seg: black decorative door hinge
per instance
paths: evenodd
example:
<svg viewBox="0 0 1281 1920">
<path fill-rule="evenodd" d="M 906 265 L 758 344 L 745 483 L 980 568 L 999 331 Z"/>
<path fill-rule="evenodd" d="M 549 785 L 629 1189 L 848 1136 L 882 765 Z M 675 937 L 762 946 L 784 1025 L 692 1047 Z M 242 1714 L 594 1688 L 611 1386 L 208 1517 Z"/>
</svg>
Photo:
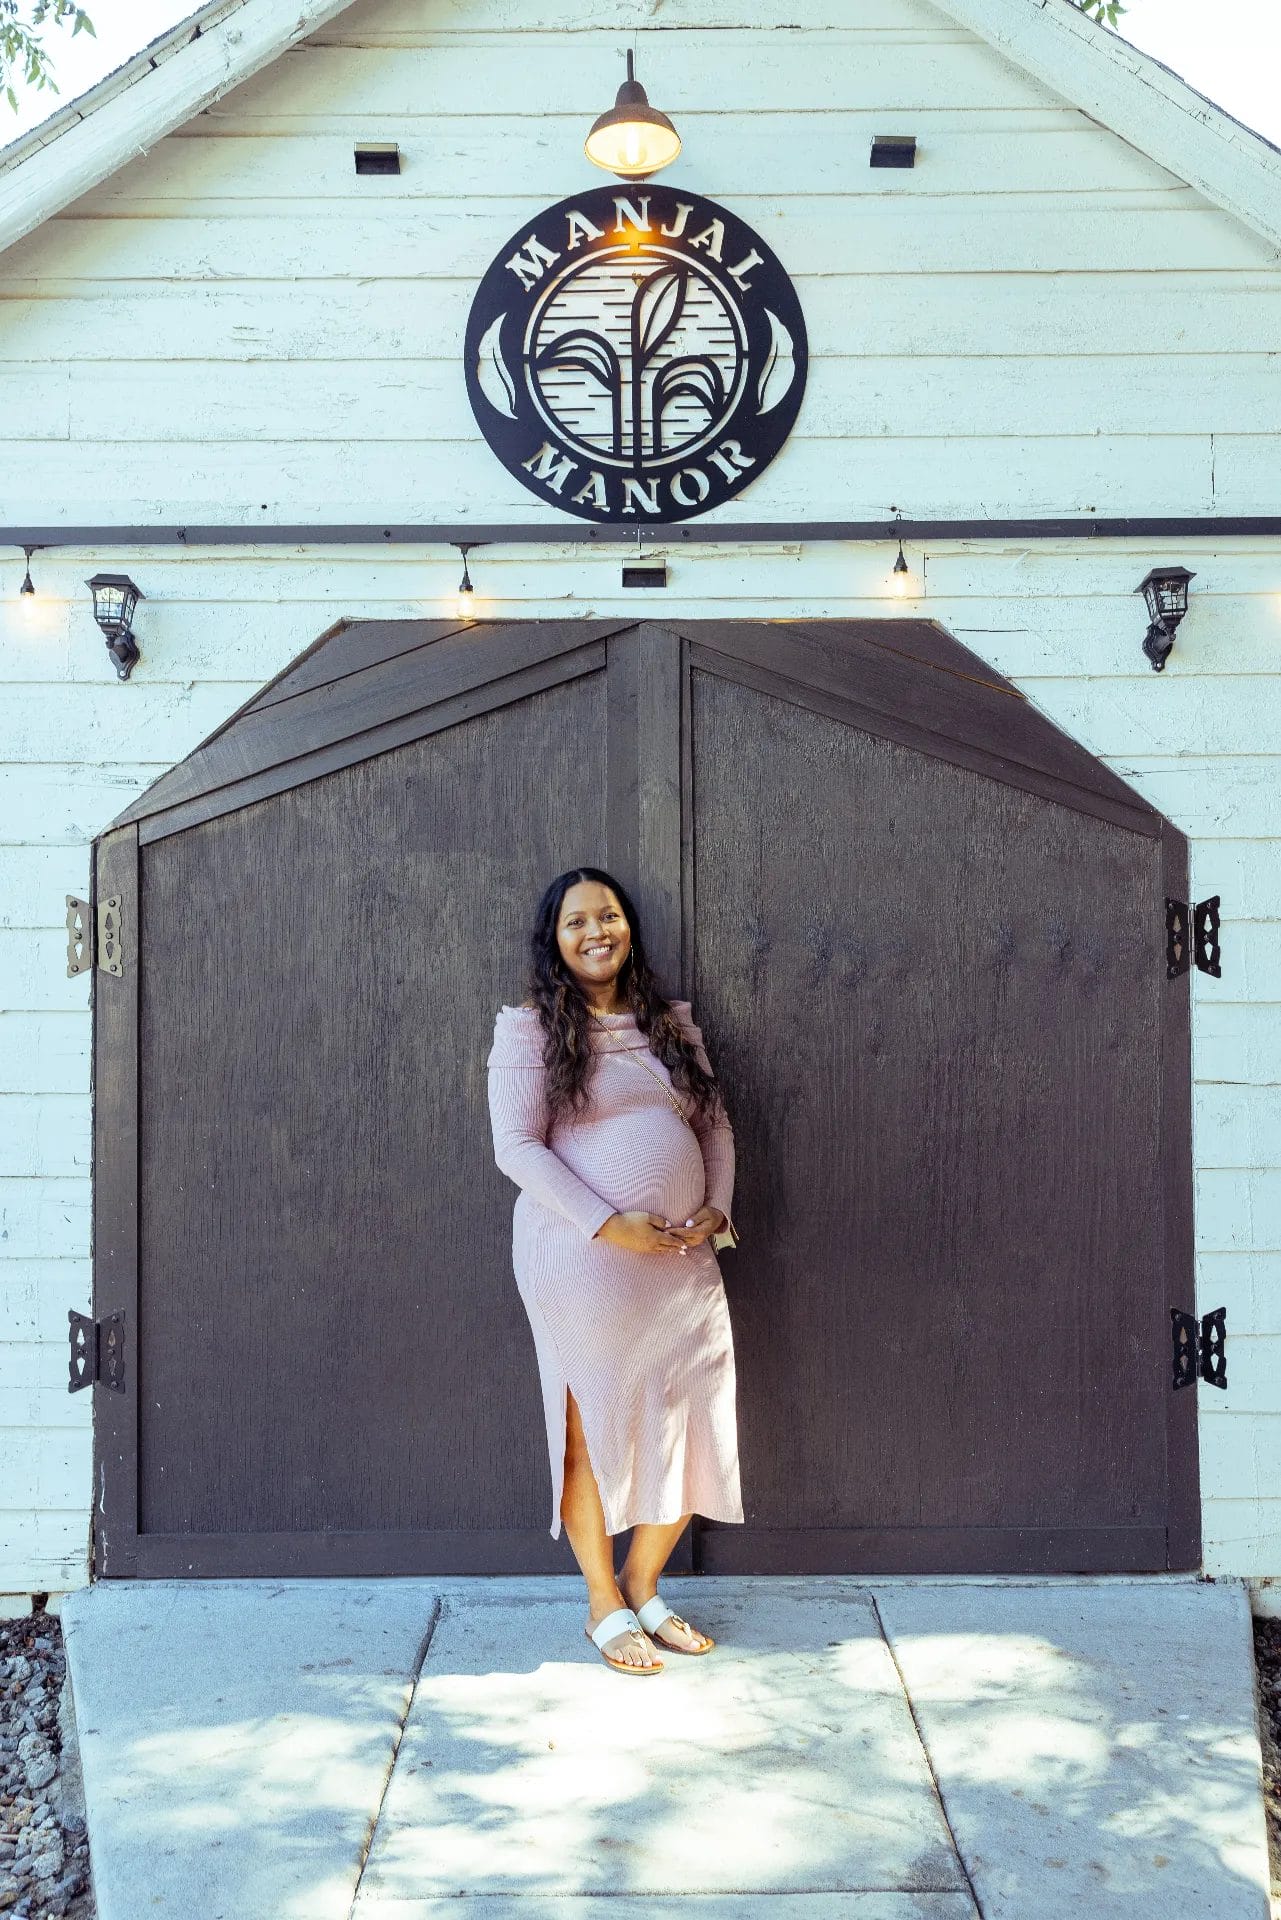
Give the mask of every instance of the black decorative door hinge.
<svg viewBox="0 0 1281 1920">
<path fill-rule="evenodd" d="M 1222 1307 L 1202 1315 L 1199 1324 L 1195 1316 L 1172 1307 L 1170 1311 L 1173 1349 L 1173 1387 L 1177 1388 L 1195 1384 L 1198 1377 L 1215 1387 L 1226 1388 L 1225 1338 L 1226 1334 L 1226 1309 Z"/>
<path fill-rule="evenodd" d="M 125 1390 L 124 1352 L 124 1317 L 122 1313 L 111 1314 L 98 1321 L 69 1309 L 69 1393 L 98 1382 L 121 1392 Z"/>
<path fill-rule="evenodd" d="M 1221 976 L 1220 957 L 1220 896 L 1216 895 L 1195 904 L 1190 910 L 1188 902 L 1166 897 L 1167 959 L 1167 978 L 1173 978 L 1187 971 L 1191 959 L 1199 969 L 1217 978 Z M 1189 942 L 1189 918 L 1191 914 L 1191 946 Z"/>
<path fill-rule="evenodd" d="M 101 969 L 120 977 L 124 971 L 120 896 L 112 896 L 100 901 L 95 912 L 89 903 L 69 894 L 66 898 L 67 956 L 67 975 L 72 976 L 88 970 L 96 964 Z"/>
</svg>

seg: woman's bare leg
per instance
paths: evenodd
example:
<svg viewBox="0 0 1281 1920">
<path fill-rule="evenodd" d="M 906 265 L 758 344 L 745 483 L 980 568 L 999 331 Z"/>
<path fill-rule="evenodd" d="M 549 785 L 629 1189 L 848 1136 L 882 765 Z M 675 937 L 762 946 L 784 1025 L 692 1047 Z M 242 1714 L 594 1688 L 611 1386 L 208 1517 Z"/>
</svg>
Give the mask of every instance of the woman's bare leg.
<svg viewBox="0 0 1281 1920">
<path fill-rule="evenodd" d="M 628 1553 L 618 1577 L 619 1585 L 627 1604 L 635 1610 L 656 1594 L 659 1578 L 676 1542 L 691 1516 L 687 1514 L 673 1523 L 643 1523 L 634 1527 Z M 708 1637 L 686 1624 L 669 1617 L 651 1637 L 661 1646 L 664 1642 L 693 1650 L 708 1644 Z"/>
<path fill-rule="evenodd" d="M 592 1629 L 610 1612 L 628 1604 L 615 1577 L 612 1537 L 607 1534 L 596 1480 L 590 1461 L 577 1402 L 567 1388 L 567 1426 L 561 1520 L 587 1585 L 589 1606 L 588 1628 Z M 606 1639 L 602 1650 L 614 1659 L 640 1666 L 653 1664 L 659 1659 L 648 1637 L 640 1644 L 627 1632 Z"/>
</svg>

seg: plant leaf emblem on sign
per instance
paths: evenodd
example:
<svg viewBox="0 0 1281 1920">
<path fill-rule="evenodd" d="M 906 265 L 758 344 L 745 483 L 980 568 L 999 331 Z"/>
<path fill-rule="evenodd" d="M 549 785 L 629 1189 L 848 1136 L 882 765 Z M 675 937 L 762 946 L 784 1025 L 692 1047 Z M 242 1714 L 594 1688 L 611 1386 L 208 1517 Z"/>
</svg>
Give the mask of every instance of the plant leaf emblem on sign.
<svg viewBox="0 0 1281 1920">
<path fill-rule="evenodd" d="M 474 412 L 490 445 L 520 482 L 557 507 L 593 519 L 679 519 L 719 504 L 754 479 L 785 441 L 801 401 L 807 355 L 804 324 L 794 290 L 781 267 L 750 228 L 713 204 L 650 186 L 643 192 L 596 189 L 552 209 L 494 261 L 477 293 L 468 327 L 467 379 Z"/>
</svg>

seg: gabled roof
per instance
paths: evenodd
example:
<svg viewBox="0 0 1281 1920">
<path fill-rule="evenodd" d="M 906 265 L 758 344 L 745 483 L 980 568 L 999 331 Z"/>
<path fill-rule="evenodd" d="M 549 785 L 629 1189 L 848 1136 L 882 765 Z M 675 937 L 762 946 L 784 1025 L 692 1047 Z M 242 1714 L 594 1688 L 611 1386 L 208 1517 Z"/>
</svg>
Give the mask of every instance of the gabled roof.
<svg viewBox="0 0 1281 1920">
<path fill-rule="evenodd" d="M 351 5 L 353 0 L 211 0 L 66 107 L 0 152 L 0 252 L 13 244 Z M 1017 66 L 1281 249 L 1281 149 L 1198 92 L 1167 67 L 1084 14 L 1071 0 L 933 0 L 939 9 Z"/>
</svg>

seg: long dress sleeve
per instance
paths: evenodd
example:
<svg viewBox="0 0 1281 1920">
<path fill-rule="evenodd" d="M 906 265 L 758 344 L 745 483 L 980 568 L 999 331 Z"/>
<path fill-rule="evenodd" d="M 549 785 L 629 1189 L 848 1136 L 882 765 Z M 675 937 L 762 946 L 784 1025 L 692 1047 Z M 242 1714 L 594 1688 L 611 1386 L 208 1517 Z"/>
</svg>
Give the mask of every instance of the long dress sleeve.
<svg viewBox="0 0 1281 1920">
<path fill-rule="evenodd" d="M 729 1231 L 737 1240 L 737 1230 L 732 1220 L 731 1209 L 735 1179 L 735 1145 L 733 1131 L 723 1102 L 718 1098 L 712 1112 L 692 1119 L 691 1125 L 698 1138 L 703 1157 L 706 1176 L 706 1190 L 704 1204 L 716 1208 L 724 1214 Z M 712 1071 L 700 1029 L 689 1014 L 683 1014 L 683 1023 L 687 1036 L 693 1042 L 700 1065 L 708 1072 Z"/>
<path fill-rule="evenodd" d="M 549 1119 L 545 1095 L 545 1070 L 541 1064 L 499 1065 L 488 1065 L 488 1097 L 496 1163 L 517 1185 L 542 1204 L 569 1218 L 590 1239 L 617 1209 L 587 1186 L 546 1143 Z"/>
</svg>

